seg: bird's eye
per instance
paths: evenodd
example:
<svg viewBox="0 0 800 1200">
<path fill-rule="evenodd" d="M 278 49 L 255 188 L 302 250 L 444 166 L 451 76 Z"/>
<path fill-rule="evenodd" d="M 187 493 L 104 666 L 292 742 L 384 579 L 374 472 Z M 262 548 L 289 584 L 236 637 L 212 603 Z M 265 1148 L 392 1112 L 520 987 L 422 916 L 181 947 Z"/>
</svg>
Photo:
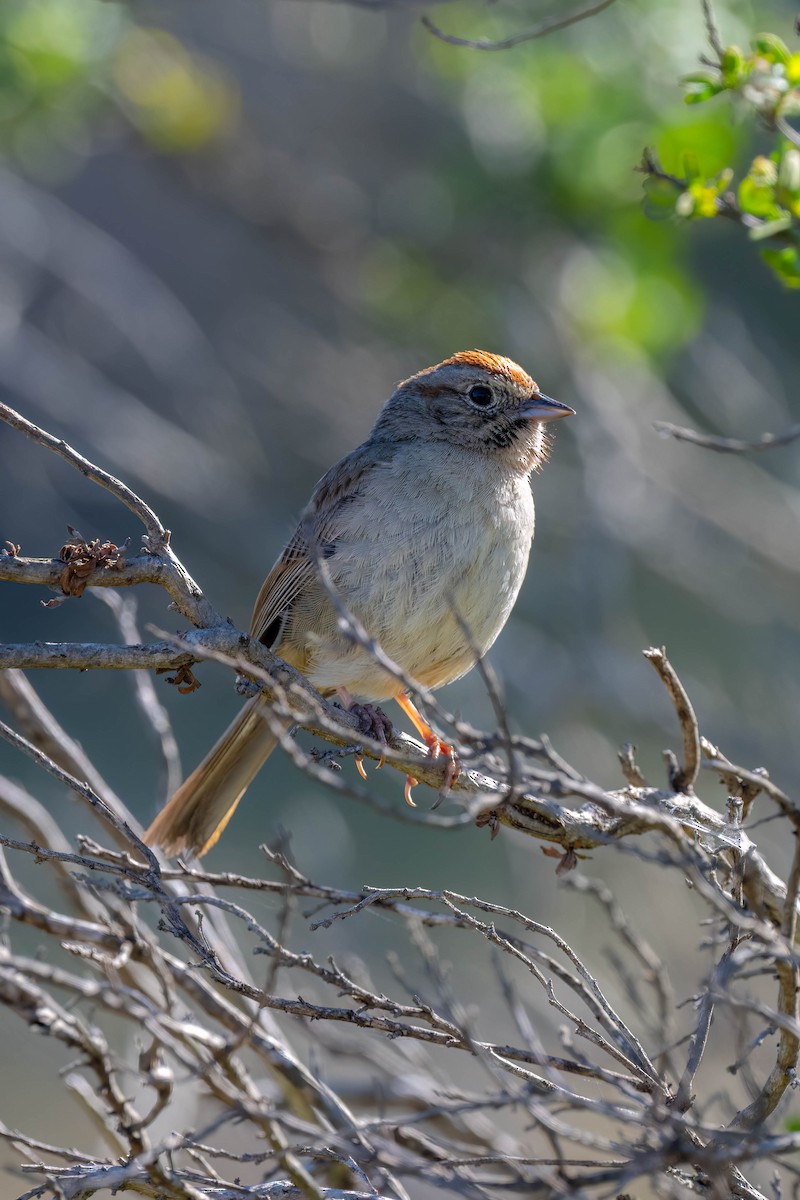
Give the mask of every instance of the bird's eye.
<svg viewBox="0 0 800 1200">
<path fill-rule="evenodd" d="M 486 385 L 479 384 L 473 386 L 467 394 L 469 400 L 474 406 L 484 409 L 490 407 L 494 399 L 492 389 Z"/>
</svg>

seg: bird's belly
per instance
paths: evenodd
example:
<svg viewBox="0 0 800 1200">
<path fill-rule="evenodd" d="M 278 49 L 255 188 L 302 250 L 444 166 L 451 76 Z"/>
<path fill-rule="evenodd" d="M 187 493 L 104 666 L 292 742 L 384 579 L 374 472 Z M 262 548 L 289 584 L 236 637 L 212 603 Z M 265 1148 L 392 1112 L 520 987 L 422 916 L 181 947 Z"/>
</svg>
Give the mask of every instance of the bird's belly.
<svg viewBox="0 0 800 1200">
<path fill-rule="evenodd" d="M 408 525 L 397 531 L 385 526 L 371 553 L 365 554 L 363 543 L 351 550 L 341 543 L 330 562 L 332 580 L 348 609 L 394 663 L 423 685 L 434 689 L 465 674 L 493 643 L 508 618 L 525 575 L 533 526 L 533 507 L 523 494 L 516 503 L 488 512 L 449 513 L 440 522 L 420 522 L 410 538 Z M 404 688 L 377 660 L 368 647 L 356 644 L 338 630 L 333 637 L 319 637 L 309 646 L 308 677 L 322 691 L 342 687 L 361 698 L 376 701 L 395 695 Z"/>
</svg>

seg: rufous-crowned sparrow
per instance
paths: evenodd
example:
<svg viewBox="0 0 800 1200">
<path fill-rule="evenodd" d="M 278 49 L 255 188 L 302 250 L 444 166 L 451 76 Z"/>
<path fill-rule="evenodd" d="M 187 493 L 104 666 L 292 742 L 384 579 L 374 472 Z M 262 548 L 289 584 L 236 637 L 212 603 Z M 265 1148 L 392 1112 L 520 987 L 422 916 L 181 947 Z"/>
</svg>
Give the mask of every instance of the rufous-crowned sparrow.
<svg viewBox="0 0 800 1200">
<path fill-rule="evenodd" d="M 432 690 L 461 677 L 489 649 L 507 621 L 525 574 L 534 527 L 534 507 L 528 476 L 546 460 L 548 443 L 543 424 L 575 411 L 543 394 L 526 372 L 508 358 L 476 350 L 460 353 L 401 382 L 382 409 L 368 439 L 329 470 L 314 489 L 306 515 L 262 585 L 252 617 L 250 632 L 305 675 L 325 697 L 337 692 L 348 705 L 353 696 L 372 703 L 395 697 L 435 753 L 443 746 L 399 685 L 369 650 L 346 636 L 329 597 L 331 585 L 369 634 L 405 673 Z M 172 854 L 187 851 L 202 854 L 216 842 L 249 784 L 279 741 L 263 717 L 263 698 L 250 700 L 200 765 L 178 789 L 145 834 L 146 840 Z M 320 580 L 317 555 L 324 556 L 330 586 Z"/>
</svg>

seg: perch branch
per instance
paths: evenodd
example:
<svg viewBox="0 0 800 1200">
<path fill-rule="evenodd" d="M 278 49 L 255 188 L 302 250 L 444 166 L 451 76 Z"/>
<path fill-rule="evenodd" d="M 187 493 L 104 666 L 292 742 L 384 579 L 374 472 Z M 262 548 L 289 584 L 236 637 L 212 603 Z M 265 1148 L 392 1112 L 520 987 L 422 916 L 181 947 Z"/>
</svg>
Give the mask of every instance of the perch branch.
<svg viewBox="0 0 800 1200">
<path fill-rule="evenodd" d="M 156 554 L 146 548 L 136 557 L 124 557 L 112 568 L 99 564 L 86 580 L 87 587 L 125 587 L 148 583 L 163 587 L 169 595 L 176 609 L 195 626 L 208 628 L 225 624 L 225 618 L 215 610 L 169 547 L 164 547 Z M 63 560 L 20 557 L 0 552 L 0 581 L 44 586 L 65 596 L 61 584 L 65 564 Z"/>
</svg>

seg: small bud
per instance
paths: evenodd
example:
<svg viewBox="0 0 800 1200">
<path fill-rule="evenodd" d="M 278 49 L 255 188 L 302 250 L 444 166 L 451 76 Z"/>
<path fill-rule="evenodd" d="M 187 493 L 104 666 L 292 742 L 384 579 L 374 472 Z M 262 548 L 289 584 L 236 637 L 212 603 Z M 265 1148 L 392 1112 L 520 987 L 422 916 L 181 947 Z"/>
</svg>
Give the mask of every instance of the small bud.
<svg viewBox="0 0 800 1200">
<path fill-rule="evenodd" d="M 752 42 L 753 49 L 770 63 L 776 63 L 787 64 L 791 57 L 789 49 L 780 37 L 771 33 L 764 33 L 756 36 Z"/>
<path fill-rule="evenodd" d="M 762 187 L 769 187 L 774 186 L 778 179 L 778 169 L 775 163 L 770 159 L 760 154 L 753 161 L 749 173 L 750 177 L 757 186 Z"/>
<path fill-rule="evenodd" d="M 678 198 L 675 205 L 675 211 L 678 216 L 686 218 L 693 216 L 695 206 L 695 197 L 688 191 L 684 191 Z"/>
<path fill-rule="evenodd" d="M 733 45 L 726 48 L 721 58 L 721 69 L 724 81 L 728 87 L 735 87 L 744 73 L 745 67 L 744 55 L 738 46 Z"/>
</svg>

